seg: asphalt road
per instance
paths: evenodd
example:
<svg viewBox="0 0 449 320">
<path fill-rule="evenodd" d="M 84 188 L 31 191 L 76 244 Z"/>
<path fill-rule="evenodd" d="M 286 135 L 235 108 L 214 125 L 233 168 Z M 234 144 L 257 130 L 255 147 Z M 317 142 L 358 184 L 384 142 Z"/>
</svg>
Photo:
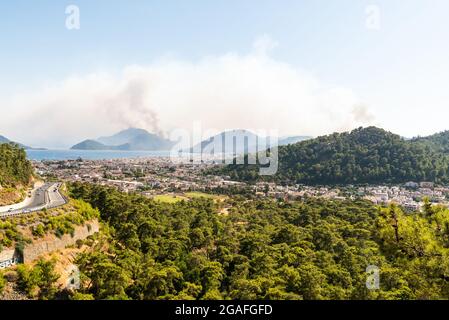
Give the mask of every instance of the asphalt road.
<svg viewBox="0 0 449 320">
<path fill-rule="evenodd" d="M 59 183 L 46 183 L 37 189 L 32 191 L 31 197 L 31 201 L 22 207 L 16 208 L 13 210 L 8 209 L 8 207 L 0 207 L 0 218 L 17 215 L 24 214 L 41 210 L 45 208 L 52 208 L 64 205 L 66 201 L 59 191 L 61 184 Z"/>
</svg>

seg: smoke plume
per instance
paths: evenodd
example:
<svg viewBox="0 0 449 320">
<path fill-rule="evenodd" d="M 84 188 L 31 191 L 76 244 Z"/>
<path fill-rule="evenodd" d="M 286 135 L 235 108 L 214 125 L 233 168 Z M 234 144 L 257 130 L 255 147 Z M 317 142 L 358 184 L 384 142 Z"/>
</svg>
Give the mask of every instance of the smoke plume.
<svg viewBox="0 0 449 320">
<path fill-rule="evenodd" d="M 47 147 L 67 147 L 85 139 L 108 135 L 129 127 L 139 127 L 158 134 L 168 133 L 175 129 L 191 130 L 193 122 L 200 122 L 204 129 L 220 131 L 227 129 L 250 129 L 277 130 L 280 135 L 310 135 L 315 136 L 332 132 L 352 129 L 361 125 L 368 125 L 374 119 L 369 110 L 351 89 L 327 84 L 306 72 L 291 65 L 273 58 L 270 53 L 277 45 L 267 37 L 256 41 L 252 52 L 244 55 L 233 52 L 218 56 L 209 56 L 194 62 L 177 59 L 161 59 L 147 65 L 126 66 L 119 74 L 107 72 L 73 76 L 30 92 L 25 92 L 13 97 L 0 97 L 0 105 L 4 115 L 0 119 L 1 133 L 29 145 Z"/>
</svg>

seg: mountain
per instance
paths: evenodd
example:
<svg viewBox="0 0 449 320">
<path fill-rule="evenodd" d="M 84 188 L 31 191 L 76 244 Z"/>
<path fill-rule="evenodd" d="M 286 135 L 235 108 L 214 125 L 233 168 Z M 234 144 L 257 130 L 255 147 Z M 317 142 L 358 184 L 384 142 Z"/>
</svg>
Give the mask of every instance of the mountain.
<svg viewBox="0 0 449 320">
<path fill-rule="evenodd" d="M 17 142 L 12 141 L 5 137 L 0 135 L 0 144 L 9 143 L 13 143 L 19 145 L 21 148 L 29 150 L 27 149 L 36 149 L 31 147 L 30 147 Z"/>
<path fill-rule="evenodd" d="M 419 137 L 411 139 L 413 142 L 422 144 L 428 146 L 437 152 L 448 153 L 449 153 L 449 131 L 446 131 L 438 133 L 425 137 Z"/>
<path fill-rule="evenodd" d="M 281 146 L 298 143 L 299 142 L 311 139 L 313 137 L 307 136 L 292 136 L 288 137 L 284 137 L 279 139 L 279 146 Z"/>
<path fill-rule="evenodd" d="M 261 137 L 248 130 L 241 129 L 235 130 L 225 131 L 201 142 L 190 149 L 191 152 L 200 153 L 209 153 L 213 152 L 218 153 L 234 153 L 234 144 L 236 154 L 242 154 L 254 152 L 257 150 L 262 151 L 266 149 L 269 142 L 272 141 L 273 146 L 279 145 L 280 146 L 292 144 L 309 139 L 311 137 L 303 136 L 296 136 L 280 138 L 276 143 L 276 138 L 270 137 Z"/>
<path fill-rule="evenodd" d="M 325 184 L 352 184 L 375 183 L 400 183 L 408 181 L 431 181 L 444 183 L 449 181 L 449 156 L 436 147 L 436 138 L 431 138 L 430 141 L 421 139 L 405 140 L 399 136 L 376 127 L 359 128 L 350 132 L 332 134 L 286 146 L 279 147 L 278 171 L 276 175 L 263 179 L 292 183 L 301 183 L 314 185 Z M 254 181 L 262 179 L 258 174 L 258 165 L 230 165 L 222 169 L 222 173 L 229 175 L 233 178 L 239 180 Z"/>
<path fill-rule="evenodd" d="M 267 142 L 265 138 L 260 137 L 250 131 L 241 129 L 239 130 L 235 130 L 225 131 L 221 133 L 209 138 L 194 146 L 190 151 L 197 153 L 227 153 L 229 154 L 234 152 L 234 143 L 235 145 L 236 153 L 239 154 L 255 151 L 258 143 L 263 144 Z"/>
<path fill-rule="evenodd" d="M 133 128 L 129 128 L 111 136 L 103 137 L 98 138 L 97 141 L 105 145 L 115 146 L 122 145 L 128 143 L 137 137 L 144 135 L 152 135 L 143 129 Z"/>
<path fill-rule="evenodd" d="M 10 140 L 5 137 L 0 135 L 0 144 L 12 142 Z"/>
<path fill-rule="evenodd" d="M 142 129 L 130 128 L 131 129 L 124 130 L 112 136 L 106 137 L 101 137 L 96 140 L 86 140 L 72 147 L 71 149 L 78 150 L 105 150 L 142 151 L 156 151 L 169 150 L 173 147 L 175 143 L 171 141 L 158 136 Z"/>
<path fill-rule="evenodd" d="M 87 140 L 75 145 L 70 149 L 74 150 L 122 150 L 120 146 L 108 146 L 94 140 Z"/>
</svg>

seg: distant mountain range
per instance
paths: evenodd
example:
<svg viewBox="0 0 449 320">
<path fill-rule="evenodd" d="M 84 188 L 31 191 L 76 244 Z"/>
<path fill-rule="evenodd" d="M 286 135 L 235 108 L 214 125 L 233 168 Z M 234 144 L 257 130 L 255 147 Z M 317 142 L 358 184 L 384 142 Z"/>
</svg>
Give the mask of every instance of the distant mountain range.
<svg viewBox="0 0 449 320">
<path fill-rule="evenodd" d="M 129 128 L 118 133 L 112 136 L 102 137 L 95 140 L 89 139 L 75 145 L 70 149 L 75 150 L 110 150 L 133 151 L 160 151 L 169 150 L 174 146 L 175 142 L 166 139 L 142 129 L 133 128 Z"/>
<path fill-rule="evenodd" d="M 132 151 L 161 151 L 170 150 L 176 143 L 142 129 L 134 128 L 130 128 L 111 136 L 107 136 L 83 141 L 70 148 L 73 150 L 109 150 Z M 269 140 L 273 139 L 273 145 L 285 145 L 299 142 L 311 138 L 304 136 L 299 136 L 280 138 L 277 142 L 272 138 L 260 137 L 253 133 L 247 130 L 234 130 L 223 132 L 196 145 L 192 148 L 184 151 L 189 152 L 220 152 L 224 150 L 232 152 L 235 142 L 237 154 L 239 154 L 254 150 L 258 142 L 259 146 L 266 146 Z"/>
<path fill-rule="evenodd" d="M 225 131 L 207 139 L 199 143 L 189 150 L 190 152 L 201 153 L 233 153 L 234 151 L 238 154 L 245 154 L 245 153 L 265 150 L 267 147 L 282 146 L 296 143 L 312 138 L 308 136 L 299 136 L 285 137 L 276 139 L 275 137 L 265 137 L 259 136 L 250 131 L 241 129 L 239 130 L 235 130 Z"/>
<path fill-rule="evenodd" d="M 209 138 L 197 144 L 190 149 L 190 152 L 201 153 L 232 153 L 235 145 L 236 153 L 240 154 L 243 153 L 250 152 L 255 149 L 258 143 L 261 144 L 265 144 L 266 140 L 259 137 L 255 134 L 247 130 L 233 130 L 231 131 L 226 131 Z"/>
</svg>

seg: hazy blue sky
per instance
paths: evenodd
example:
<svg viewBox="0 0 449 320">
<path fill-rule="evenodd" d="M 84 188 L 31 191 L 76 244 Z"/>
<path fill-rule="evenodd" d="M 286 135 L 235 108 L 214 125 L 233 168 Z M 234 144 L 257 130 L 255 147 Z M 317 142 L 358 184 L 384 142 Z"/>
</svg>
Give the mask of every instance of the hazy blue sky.
<svg viewBox="0 0 449 320">
<path fill-rule="evenodd" d="M 74 77 L 90 89 L 86 94 L 96 97 L 79 103 L 94 104 L 99 94 L 90 90 L 96 82 L 104 80 L 109 86 L 99 83 L 103 93 L 109 89 L 127 87 L 126 81 L 135 81 L 135 74 L 127 75 L 129 67 L 143 68 L 138 74 L 143 86 L 152 85 L 153 89 L 138 108 L 155 108 L 162 131 L 170 130 L 177 126 L 186 127 L 186 123 L 171 122 L 178 108 L 189 110 L 192 104 L 203 104 L 194 111 L 201 113 L 201 108 L 230 108 L 228 104 L 238 104 L 241 98 L 240 109 L 257 110 L 257 99 L 241 92 L 246 88 L 255 96 L 259 90 L 272 90 L 268 83 L 238 74 L 260 70 L 260 77 L 271 75 L 272 85 L 297 83 L 288 89 L 280 85 L 267 100 L 274 102 L 263 107 L 264 113 L 276 108 L 276 96 L 280 97 L 279 104 L 286 105 L 282 98 L 292 93 L 292 99 L 297 99 L 298 109 L 293 104 L 280 111 L 291 122 L 281 134 L 325 134 L 329 131 L 345 129 L 352 124 L 339 118 L 340 125 L 328 128 L 321 123 L 319 113 L 310 118 L 317 122 L 315 127 L 292 122 L 302 114 L 322 109 L 333 114 L 352 111 L 350 104 L 362 105 L 361 117 L 355 116 L 354 125 L 359 125 L 360 119 L 407 136 L 422 135 L 448 129 L 449 75 L 449 0 L 399 0 L 297 0 L 285 1 L 241 0 L 213 1 L 209 0 L 173 1 L 113 0 L 65 1 L 46 0 L 34 1 L 19 1 L 0 2 L 0 112 L 9 116 L 0 121 L 0 133 L 31 143 L 65 145 L 103 130 L 112 131 L 124 125 L 132 125 L 132 117 L 122 124 L 114 115 L 113 126 L 98 121 L 97 131 L 90 128 L 71 129 L 59 139 L 47 139 L 48 130 L 61 130 L 54 122 L 63 122 L 64 111 L 52 116 L 38 118 L 44 130 L 29 125 L 30 119 L 18 120 L 29 107 L 36 114 L 48 112 L 53 108 L 77 108 L 61 102 L 63 96 L 70 99 L 84 94 L 78 81 L 75 90 L 68 81 Z M 65 26 L 65 9 L 70 3 L 80 8 L 81 29 L 69 31 Z M 214 92 L 226 93 L 228 86 L 241 78 L 246 80 L 237 88 L 233 88 L 213 106 Z M 228 62 L 222 62 L 229 54 L 235 58 L 231 63 L 233 81 L 225 82 L 230 76 L 224 69 Z M 262 59 L 254 62 L 257 39 L 264 39 Z M 372 8 L 379 10 L 378 28 L 370 28 L 368 23 L 374 18 Z M 233 122 L 224 123 L 212 122 L 215 128 L 232 127 Z M 339 103 L 334 106 L 332 100 L 334 87 L 338 92 Z M 201 83 L 217 83 L 217 87 L 204 87 L 205 92 L 201 92 Z M 218 78 L 209 81 L 207 73 L 222 73 Z M 93 75 L 103 75 L 106 79 L 88 80 Z M 308 88 L 299 96 L 291 91 L 303 91 L 302 85 Z M 188 93 L 182 91 L 183 83 L 192 90 Z M 280 117 L 273 127 L 284 123 Z M 228 119 L 242 118 L 237 113 Z M 243 119 L 235 125 L 246 125 Z M 197 116 L 203 124 L 208 120 Z M 170 92 L 171 82 L 176 90 Z M 158 102 L 156 108 L 149 100 Z M 227 97 L 237 93 L 234 99 Z M 79 112 L 87 112 L 81 106 Z M 180 99 L 170 100 L 175 95 Z M 139 118 L 138 111 L 133 117 Z"/>
</svg>

